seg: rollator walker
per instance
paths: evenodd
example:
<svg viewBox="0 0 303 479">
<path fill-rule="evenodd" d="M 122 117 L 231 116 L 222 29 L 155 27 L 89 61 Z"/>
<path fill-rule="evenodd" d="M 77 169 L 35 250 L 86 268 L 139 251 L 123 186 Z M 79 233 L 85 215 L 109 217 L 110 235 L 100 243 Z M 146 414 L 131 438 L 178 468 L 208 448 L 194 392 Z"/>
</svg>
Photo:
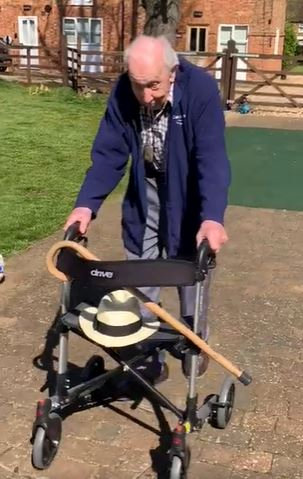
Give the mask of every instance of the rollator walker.
<svg viewBox="0 0 303 479">
<path fill-rule="evenodd" d="M 87 239 L 80 234 L 78 228 L 79 224 L 75 223 L 68 229 L 63 240 L 54 244 L 47 254 L 48 271 L 62 282 L 61 306 L 56 325 L 59 335 L 59 351 L 54 394 L 38 402 L 32 433 L 32 463 L 36 469 L 45 469 L 50 466 L 59 447 L 62 429 L 62 421 L 72 407 L 82 408 L 92 403 L 94 397 L 105 398 L 111 386 L 117 384 L 124 378 L 136 385 L 152 403 L 168 410 L 177 417 L 177 425 L 171 432 L 171 445 L 168 453 L 169 479 L 186 479 L 190 459 L 190 452 L 187 442 L 187 434 L 201 430 L 205 422 L 216 428 L 224 429 L 230 421 L 234 404 L 235 388 L 233 376 L 246 386 L 253 380 L 248 373 L 239 369 L 209 346 L 198 334 L 198 318 L 202 305 L 200 299 L 204 281 L 210 270 L 215 267 L 215 256 L 206 240 L 202 242 L 195 261 L 164 259 L 155 260 L 101 261 L 87 249 Z M 96 320 L 100 303 L 105 297 L 109 298 L 117 290 L 127 292 L 138 300 L 156 317 L 158 326 L 144 338 L 130 345 L 110 347 L 95 342 L 93 334 L 106 335 L 107 329 L 93 332 L 100 324 Z M 190 352 L 190 371 L 184 411 L 174 404 L 156 388 L 152 379 L 146 377 L 139 367 L 155 354 L 165 350 L 183 353 Z M 194 319 L 192 329 L 180 320 L 174 318 L 158 304 L 152 302 L 136 288 L 147 286 L 172 287 L 196 284 L 196 298 Z M 71 384 L 68 366 L 68 338 L 70 333 L 76 334 L 85 340 L 100 346 L 102 352 L 116 362 L 117 366 L 110 370 L 106 369 L 103 355 L 95 355 L 88 359 L 76 383 Z M 224 379 L 220 392 L 216 394 L 209 394 L 199 405 L 196 375 L 198 356 L 202 350 L 231 374 Z M 123 312 L 117 311 L 115 317 L 118 321 Z M 130 335 L 134 333 L 135 326 L 132 322 Z M 91 338 L 87 332 L 89 327 Z"/>
</svg>

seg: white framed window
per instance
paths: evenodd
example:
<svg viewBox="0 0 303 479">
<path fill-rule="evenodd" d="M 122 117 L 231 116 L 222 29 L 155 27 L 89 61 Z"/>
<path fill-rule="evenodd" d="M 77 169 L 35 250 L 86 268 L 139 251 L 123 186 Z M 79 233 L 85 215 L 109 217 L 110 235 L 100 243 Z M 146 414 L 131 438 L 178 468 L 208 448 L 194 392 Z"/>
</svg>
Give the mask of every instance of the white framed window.
<svg viewBox="0 0 303 479">
<path fill-rule="evenodd" d="M 68 0 L 67 4 L 73 6 L 93 6 L 93 0 Z"/>
<path fill-rule="evenodd" d="M 298 26 L 298 32 L 299 34 L 303 34 L 303 23 L 299 23 Z"/>
<path fill-rule="evenodd" d="M 232 39 L 235 40 L 237 49 L 238 49 L 239 53 L 247 53 L 248 37 L 248 25 L 219 25 L 218 43 L 219 51 L 223 51 L 227 47 L 228 41 Z"/>
<path fill-rule="evenodd" d="M 207 48 L 207 27 L 193 26 L 188 26 L 187 29 L 187 50 L 193 52 L 205 52 Z"/>
<path fill-rule="evenodd" d="M 245 54 L 248 50 L 248 38 L 249 30 L 248 25 L 239 25 L 221 24 L 218 28 L 218 51 L 220 52 L 224 51 L 227 47 L 229 40 L 234 40 L 239 53 Z M 240 58 L 237 59 L 238 70 L 236 76 L 237 80 L 245 80 L 247 74 L 245 70 L 247 70 L 247 64 Z M 216 71 L 216 77 L 219 78 L 221 77 L 221 71 Z M 221 60 L 217 64 L 218 67 L 222 64 Z"/>
<path fill-rule="evenodd" d="M 67 17 L 63 19 L 63 33 L 66 37 L 69 45 L 77 44 L 78 38 L 80 38 L 82 44 L 91 45 L 101 45 L 101 19 L 91 18 Z"/>
</svg>

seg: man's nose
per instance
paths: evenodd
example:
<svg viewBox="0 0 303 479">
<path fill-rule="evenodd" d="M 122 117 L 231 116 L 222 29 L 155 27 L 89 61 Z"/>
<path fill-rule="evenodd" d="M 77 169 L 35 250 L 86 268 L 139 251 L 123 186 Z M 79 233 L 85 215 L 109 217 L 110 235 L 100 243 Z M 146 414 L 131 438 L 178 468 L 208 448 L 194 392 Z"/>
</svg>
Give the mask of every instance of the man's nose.
<svg viewBox="0 0 303 479">
<path fill-rule="evenodd" d="M 152 92 L 149 88 L 145 88 L 143 92 L 143 100 L 145 104 L 150 104 L 154 100 Z"/>
</svg>

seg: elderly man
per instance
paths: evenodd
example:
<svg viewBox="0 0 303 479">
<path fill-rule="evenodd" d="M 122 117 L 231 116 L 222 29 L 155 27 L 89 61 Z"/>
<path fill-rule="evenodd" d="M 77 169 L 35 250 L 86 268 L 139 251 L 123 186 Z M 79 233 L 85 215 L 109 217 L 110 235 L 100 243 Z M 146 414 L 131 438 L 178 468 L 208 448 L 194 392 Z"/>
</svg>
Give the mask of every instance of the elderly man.
<svg viewBox="0 0 303 479">
<path fill-rule="evenodd" d="M 154 259 L 162 256 L 178 258 L 195 258 L 197 247 L 204 238 L 208 239 L 212 249 L 217 252 L 228 239 L 223 224 L 227 200 L 230 172 L 224 138 L 224 117 L 221 107 L 216 81 L 202 69 L 179 57 L 164 37 L 155 38 L 142 35 L 134 40 L 125 52 L 127 71 L 120 76 L 111 94 L 92 149 L 92 165 L 87 173 L 73 210 L 66 223 L 65 228 L 79 220 L 81 233 L 85 233 L 92 218 L 96 216 L 101 204 L 122 178 L 131 155 L 130 177 L 122 209 L 122 235 L 127 257 L 131 259 Z M 195 292 L 193 287 L 180 288 L 181 315 L 190 325 L 194 312 Z M 208 331 L 205 310 L 201 316 L 200 327 L 202 337 L 207 340 Z M 154 301 L 159 301 L 159 288 L 144 288 L 144 293 Z M 201 354 L 198 364 L 199 375 L 207 368 L 207 358 Z M 159 360 L 161 380 L 167 376 L 167 366 Z M 183 355 L 183 372 L 189 375 L 187 355 Z"/>
</svg>

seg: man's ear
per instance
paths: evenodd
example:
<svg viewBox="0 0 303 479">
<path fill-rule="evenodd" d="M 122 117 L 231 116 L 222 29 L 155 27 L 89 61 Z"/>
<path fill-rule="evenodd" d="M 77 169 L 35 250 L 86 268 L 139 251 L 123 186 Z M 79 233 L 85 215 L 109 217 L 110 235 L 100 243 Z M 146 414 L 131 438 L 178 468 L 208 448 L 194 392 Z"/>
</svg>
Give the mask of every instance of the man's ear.
<svg viewBox="0 0 303 479">
<path fill-rule="evenodd" d="M 176 66 L 171 70 L 170 77 L 170 83 L 173 83 L 175 81 L 176 75 L 177 66 Z"/>
</svg>

